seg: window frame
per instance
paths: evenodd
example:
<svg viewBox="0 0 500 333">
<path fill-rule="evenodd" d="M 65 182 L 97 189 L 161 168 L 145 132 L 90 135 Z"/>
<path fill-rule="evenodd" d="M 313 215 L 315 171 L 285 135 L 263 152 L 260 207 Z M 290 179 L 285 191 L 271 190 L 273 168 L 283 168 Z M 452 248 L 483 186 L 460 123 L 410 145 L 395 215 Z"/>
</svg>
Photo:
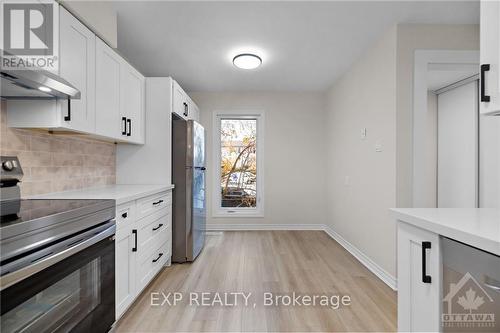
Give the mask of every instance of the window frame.
<svg viewBox="0 0 500 333">
<path fill-rule="evenodd" d="M 214 179 L 212 193 L 212 217 L 264 217 L 264 139 L 265 117 L 264 111 L 260 110 L 219 110 L 213 112 L 213 145 L 214 149 L 213 178 Z M 244 207 L 246 208 L 221 207 L 221 192 L 220 188 L 221 178 L 221 140 L 220 127 L 222 119 L 254 119 L 258 122 L 256 123 L 257 131 L 256 147 L 257 165 L 257 175 L 256 208 Z"/>
</svg>

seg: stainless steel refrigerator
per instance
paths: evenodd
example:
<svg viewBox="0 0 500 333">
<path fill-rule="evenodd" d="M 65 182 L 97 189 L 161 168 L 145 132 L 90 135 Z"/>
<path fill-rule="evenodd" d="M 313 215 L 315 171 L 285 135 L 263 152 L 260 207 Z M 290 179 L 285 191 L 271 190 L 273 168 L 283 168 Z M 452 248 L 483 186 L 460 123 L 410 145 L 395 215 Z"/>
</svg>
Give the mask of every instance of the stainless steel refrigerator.
<svg viewBox="0 0 500 333">
<path fill-rule="evenodd" d="M 172 125 L 172 177 L 175 187 L 173 191 L 173 230 L 172 261 L 177 262 L 194 261 L 203 248 L 205 240 L 206 220 L 205 177 L 206 168 L 205 163 L 205 130 L 200 124 L 192 120 L 187 121 L 173 114 Z"/>
</svg>

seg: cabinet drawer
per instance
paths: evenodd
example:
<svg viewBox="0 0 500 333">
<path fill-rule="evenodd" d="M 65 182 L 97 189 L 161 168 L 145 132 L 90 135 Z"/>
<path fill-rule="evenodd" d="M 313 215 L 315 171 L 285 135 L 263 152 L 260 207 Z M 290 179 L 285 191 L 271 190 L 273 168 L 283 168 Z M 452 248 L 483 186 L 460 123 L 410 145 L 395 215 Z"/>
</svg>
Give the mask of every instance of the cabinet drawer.
<svg viewBox="0 0 500 333">
<path fill-rule="evenodd" d="M 141 219 L 158 211 L 164 208 L 171 207 L 172 198 L 171 193 L 167 192 L 162 192 L 164 193 L 157 194 L 137 201 L 137 207 L 138 211 L 137 215 L 137 219 Z"/>
<path fill-rule="evenodd" d="M 167 241 L 159 246 L 148 256 L 143 257 L 139 262 L 137 273 L 137 287 L 139 292 L 149 283 L 165 264 L 170 256 L 171 255 L 168 243 Z"/>
<path fill-rule="evenodd" d="M 145 221 L 139 221 L 138 239 L 139 255 L 142 257 L 150 255 L 151 251 L 154 251 L 158 246 L 166 241 L 170 240 L 171 236 L 171 215 L 160 215 L 160 213 L 156 213 L 145 219 Z"/>
<path fill-rule="evenodd" d="M 118 234 L 122 232 L 125 232 L 132 227 L 133 222 L 135 218 L 135 202 L 123 204 L 117 207 L 116 212 L 116 233 Z"/>
</svg>

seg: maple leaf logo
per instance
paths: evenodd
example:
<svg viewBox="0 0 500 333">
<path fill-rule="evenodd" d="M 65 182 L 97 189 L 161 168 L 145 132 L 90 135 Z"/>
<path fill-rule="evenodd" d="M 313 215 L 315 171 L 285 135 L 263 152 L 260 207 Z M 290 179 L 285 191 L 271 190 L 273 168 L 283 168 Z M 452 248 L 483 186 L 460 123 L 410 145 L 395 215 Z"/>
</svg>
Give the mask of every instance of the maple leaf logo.
<svg viewBox="0 0 500 333">
<path fill-rule="evenodd" d="M 460 296 L 457 302 L 460 305 L 465 309 L 463 310 L 469 310 L 469 313 L 472 313 L 472 310 L 477 310 L 484 302 L 484 301 L 483 297 L 477 296 L 476 298 L 476 292 L 470 288 L 466 291 L 465 296 Z"/>
</svg>

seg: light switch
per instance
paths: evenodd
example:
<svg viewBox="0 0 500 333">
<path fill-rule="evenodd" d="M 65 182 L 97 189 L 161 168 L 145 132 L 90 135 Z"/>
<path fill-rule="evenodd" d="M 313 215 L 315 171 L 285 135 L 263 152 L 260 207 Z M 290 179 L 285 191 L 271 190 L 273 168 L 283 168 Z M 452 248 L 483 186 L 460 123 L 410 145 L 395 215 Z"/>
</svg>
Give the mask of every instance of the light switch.
<svg viewBox="0 0 500 333">
<path fill-rule="evenodd" d="M 365 128 L 364 127 L 361 131 L 361 139 L 364 140 L 366 139 L 367 135 L 367 129 Z"/>
<path fill-rule="evenodd" d="M 349 186 L 350 184 L 350 176 L 345 176 L 344 181 L 345 186 Z"/>
</svg>

